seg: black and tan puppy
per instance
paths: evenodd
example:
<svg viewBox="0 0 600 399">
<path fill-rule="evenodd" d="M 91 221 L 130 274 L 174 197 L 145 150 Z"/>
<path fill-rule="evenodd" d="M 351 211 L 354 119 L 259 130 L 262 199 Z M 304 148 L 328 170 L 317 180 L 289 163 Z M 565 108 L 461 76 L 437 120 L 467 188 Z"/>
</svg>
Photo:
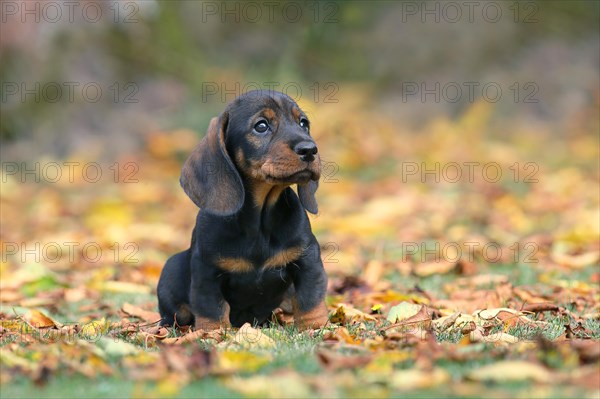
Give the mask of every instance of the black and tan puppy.
<svg viewBox="0 0 600 399">
<path fill-rule="evenodd" d="M 267 91 L 252 91 L 241 96 L 231 103 L 218 118 L 213 118 L 206 135 L 183 166 L 180 182 L 185 192 L 200 209 L 192 235 L 190 248 L 171 257 L 163 269 L 157 288 L 159 307 L 163 325 L 194 325 L 196 329 L 213 329 L 223 325 L 241 326 L 246 322 L 263 325 L 286 297 L 292 300 L 296 325 L 302 328 L 323 326 L 327 321 L 327 310 L 324 302 L 327 280 L 320 256 L 319 245 L 313 234 L 305 209 L 312 213 L 317 213 L 317 204 L 314 197 L 321 171 L 320 159 L 315 142 L 311 137 L 309 119 L 291 98 L 279 92 Z M 289 186 L 298 185 L 298 196 Z"/>
</svg>

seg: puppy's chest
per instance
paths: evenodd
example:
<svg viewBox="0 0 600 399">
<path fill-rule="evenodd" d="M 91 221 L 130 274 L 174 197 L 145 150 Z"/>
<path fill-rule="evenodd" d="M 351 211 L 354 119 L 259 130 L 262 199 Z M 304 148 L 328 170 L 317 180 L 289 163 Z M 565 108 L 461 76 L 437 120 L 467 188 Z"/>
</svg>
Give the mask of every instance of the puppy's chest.
<svg viewBox="0 0 600 399">
<path fill-rule="evenodd" d="M 247 242 L 240 241 L 239 243 L 228 246 L 228 250 L 219 252 L 215 259 L 216 265 L 223 270 L 232 273 L 262 272 L 270 270 L 279 269 L 296 261 L 303 255 L 303 246 L 290 243 L 274 245 L 270 244 L 265 240 L 245 241 Z"/>
</svg>

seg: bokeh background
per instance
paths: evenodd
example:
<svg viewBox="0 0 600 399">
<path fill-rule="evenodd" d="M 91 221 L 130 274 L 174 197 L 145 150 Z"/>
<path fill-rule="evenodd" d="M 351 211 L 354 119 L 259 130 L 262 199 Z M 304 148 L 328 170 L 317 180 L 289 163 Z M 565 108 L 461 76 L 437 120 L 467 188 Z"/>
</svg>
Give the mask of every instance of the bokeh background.
<svg viewBox="0 0 600 399">
<path fill-rule="evenodd" d="M 287 91 L 309 114 L 325 167 L 318 196 L 321 213 L 311 220 L 330 276 L 329 304 L 346 302 L 367 313 L 377 303 L 384 314 L 399 299 L 425 292 L 431 307 L 469 313 L 486 307 L 519 306 L 535 298 L 567 304 L 580 317 L 598 315 L 599 191 L 599 128 L 600 76 L 599 3 L 594 1 L 448 2 L 336 1 L 255 3 L 145 0 L 113 2 L 79 1 L 68 7 L 62 2 L 1 2 L 0 68 L 1 86 L 0 132 L 2 165 L 1 226 L 2 317 L 12 317 L 8 309 L 40 307 L 62 320 L 83 321 L 115 318 L 125 300 L 155 311 L 155 283 L 166 258 L 187 247 L 196 209 L 177 184 L 181 165 L 204 133 L 210 119 L 244 90 L 260 87 Z M 455 280 L 491 273 L 505 277 L 483 279 L 483 288 Z M 495 282 L 511 288 L 489 294 Z M 481 251 L 488 244 L 499 250 L 499 256 Z M 2 375 L 8 381 L 16 375 L 5 368 Z M 100 248 L 101 256 L 88 252 Z"/>
</svg>

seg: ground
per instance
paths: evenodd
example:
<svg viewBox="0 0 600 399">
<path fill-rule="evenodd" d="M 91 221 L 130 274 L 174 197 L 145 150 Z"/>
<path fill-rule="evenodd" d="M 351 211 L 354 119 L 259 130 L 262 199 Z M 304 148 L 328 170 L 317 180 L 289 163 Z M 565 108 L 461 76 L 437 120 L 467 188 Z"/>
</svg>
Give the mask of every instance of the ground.
<svg viewBox="0 0 600 399">
<path fill-rule="evenodd" d="M 508 132 L 489 127 L 493 104 L 477 103 L 455 119 L 436 118 L 419 129 L 400 128 L 390 118 L 374 118 L 358 94 L 340 104 L 309 110 L 325 168 L 318 195 L 320 214 L 310 218 L 329 277 L 330 324 L 321 330 L 296 331 L 288 315 L 278 313 L 276 326 L 199 332 L 157 326 L 156 282 L 167 256 L 187 248 L 197 209 L 177 185 L 180 166 L 202 134 L 185 130 L 152 132 L 141 150 L 111 163 L 83 157 L 39 160 L 37 177 L 3 168 L 0 355 L 2 397 L 312 397 L 435 397 L 506 396 L 545 397 L 598 397 L 600 393 L 600 336 L 598 150 L 595 126 L 575 125 L 568 134 L 558 135 L 548 126 L 516 125 Z M 65 173 L 56 179 L 53 162 Z M 75 162 L 69 175 L 65 162 Z"/>
</svg>

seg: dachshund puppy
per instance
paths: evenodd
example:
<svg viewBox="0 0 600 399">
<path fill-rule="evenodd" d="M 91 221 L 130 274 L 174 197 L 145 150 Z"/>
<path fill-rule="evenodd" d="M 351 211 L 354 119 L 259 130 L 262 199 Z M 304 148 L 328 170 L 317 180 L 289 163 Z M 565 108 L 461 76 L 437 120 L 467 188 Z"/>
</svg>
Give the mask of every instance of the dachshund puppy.
<svg viewBox="0 0 600 399">
<path fill-rule="evenodd" d="M 320 256 L 319 244 L 313 234 L 306 212 L 317 213 L 316 192 L 321 171 L 321 164 L 317 147 L 310 134 L 310 124 L 306 115 L 288 95 L 272 91 L 252 91 L 241 96 L 228 105 L 220 116 L 211 120 L 207 133 L 183 166 L 180 183 L 185 192 L 200 209 L 192 235 L 190 248 L 169 258 L 162 271 L 157 290 L 162 325 L 193 325 L 197 329 L 213 329 L 230 325 L 238 327 L 247 322 L 258 325 L 264 324 L 284 299 L 291 299 L 296 325 L 301 328 L 319 328 L 329 320 L 325 302 L 327 279 Z M 297 185 L 298 196 L 292 188 Z"/>
</svg>

